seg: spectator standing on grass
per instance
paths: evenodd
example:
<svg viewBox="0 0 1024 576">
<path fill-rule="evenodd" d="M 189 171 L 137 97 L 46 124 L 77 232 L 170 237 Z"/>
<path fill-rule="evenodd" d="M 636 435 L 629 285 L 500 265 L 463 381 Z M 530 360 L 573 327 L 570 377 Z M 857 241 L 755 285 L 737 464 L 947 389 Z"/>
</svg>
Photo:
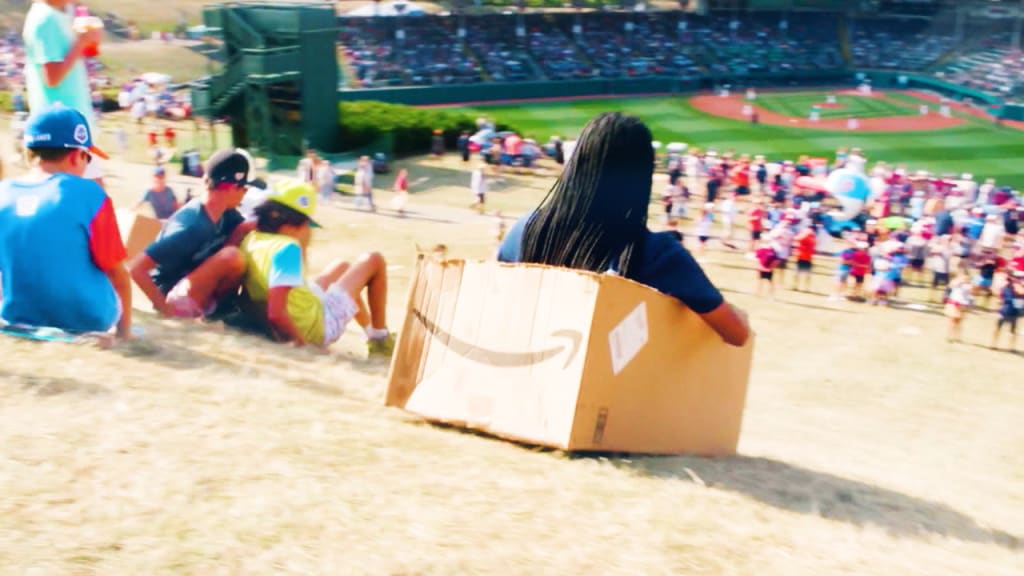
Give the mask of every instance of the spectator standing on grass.
<svg viewBox="0 0 1024 576">
<path fill-rule="evenodd" d="M 325 202 L 329 202 L 333 199 L 335 190 L 335 173 L 330 161 L 321 158 L 317 164 L 316 173 L 316 181 L 317 187 L 321 200 Z"/>
<path fill-rule="evenodd" d="M 408 201 L 408 188 L 409 186 L 407 169 L 401 168 L 397 174 L 393 186 L 393 190 L 395 195 L 392 204 L 392 208 L 396 210 L 400 216 L 405 216 L 405 207 Z"/>
<path fill-rule="evenodd" d="M 149 204 L 156 218 L 161 220 L 165 220 L 169 218 L 179 209 L 180 205 L 172 189 L 166 185 L 166 170 L 162 167 L 158 167 L 154 170 L 152 186 L 145 192 L 143 197 L 135 207 L 135 211 L 139 209 L 145 204 Z"/>
<path fill-rule="evenodd" d="M 374 175 L 372 163 L 367 155 L 359 158 L 358 165 L 354 177 L 354 191 L 356 195 L 355 201 L 356 207 L 366 206 L 372 212 L 376 212 L 376 207 L 373 197 L 373 181 Z"/>
<path fill-rule="evenodd" d="M 56 328 L 71 332 L 105 332 L 115 328 L 119 337 L 130 337 L 132 301 L 131 283 L 124 264 L 126 255 L 111 200 L 96 183 L 83 177 L 92 156 L 103 156 L 102 152 L 94 147 L 87 119 L 78 110 L 58 105 L 38 111 L 27 123 L 24 139 L 32 164 L 30 172 L 21 179 L 0 181 L 0 283 L 4 299 L 0 305 L 0 319 L 7 323 Z"/>
<path fill-rule="evenodd" d="M 470 189 L 475 201 L 470 208 L 479 212 L 483 213 L 485 209 L 486 194 L 488 183 L 487 178 L 482 166 L 478 164 L 471 174 Z"/>
<path fill-rule="evenodd" d="M 1016 342 L 1017 322 L 1019 317 L 1024 314 L 1024 272 L 1016 271 L 1007 275 L 1007 281 L 1000 293 L 1001 300 L 997 324 L 992 339 L 991 348 L 998 349 L 999 335 L 1004 324 L 1008 327 L 1010 338 L 1008 351 L 1016 352 Z"/>
<path fill-rule="evenodd" d="M 794 243 L 796 247 L 797 257 L 797 268 L 794 283 L 794 290 L 800 291 L 801 279 L 803 279 L 805 291 L 810 291 L 811 287 L 813 264 L 813 259 L 815 254 L 817 242 L 817 236 L 814 225 L 803 227 L 803 229 L 794 237 Z"/>
<path fill-rule="evenodd" d="M 856 248 L 851 256 L 851 263 L 850 274 L 854 280 L 854 288 L 853 293 L 856 298 L 864 298 L 864 286 L 867 278 L 870 274 L 872 269 L 872 258 L 869 252 L 869 243 L 861 241 L 856 244 Z"/>
<path fill-rule="evenodd" d="M 717 167 L 713 167 L 709 173 L 706 185 L 706 202 L 714 203 L 723 184 L 723 173 L 721 169 Z"/>
<path fill-rule="evenodd" d="M 766 238 L 756 241 L 754 255 L 758 265 L 758 277 L 755 294 L 760 297 L 766 288 L 770 298 L 774 296 L 774 271 L 778 265 L 779 259 L 775 250 Z"/>
<path fill-rule="evenodd" d="M 460 135 L 457 141 L 457 148 L 463 162 L 468 162 L 470 158 L 470 137 L 469 133 L 464 131 Z"/>
<path fill-rule="evenodd" d="M 935 243 L 930 249 L 929 265 L 933 273 L 931 288 L 933 294 L 937 288 L 947 288 L 950 284 L 950 277 L 953 249 L 950 236 L 942 236 L 937 239 Z"/>
<path fill-rule="evenodd" d="M 507 234 L 499 252 L 500 261 L 536 263 L 619 275 L 652 287 L 679 300 L 700 316 L 729 345 L 742 346 L 749 338 L 749 329 L 745 314 L 727 303 L 690 254 L 670 232 L 655 233 L 646 228 L 655 160 L 650 131 L 639 119 L 617 113 L 605 113 L 587 123 L 564 171 L 555 185 L 536 210 L 520 219 Z"/>
<path fill-rule="evenodd" d="M 444 154 L 444 139 L 442 130 L 436 128 L 433 132 L 431 139 L 431 156 L 438 158 Z"/>
<path fill-rule="evenodd" d="M 947 342 L 961 341 L 962 324 L 972 300 L 970 283 L 966 275 L 959 275 L 951 284 L 946 300 L 944 313 L 948 320 Z"/>
<path fill-rule="evenodd" d="M 761 199 L 756 199 L 752 201 L 747 213 L 747 221 L 750 234 L 749 253 L 753 255 L 756 247 L 761 238 L 763 233 L 765 213 Z"/>
<path fill-rule="evenodd" d="M 73 29 L 71 17 L 65 12 L 70 0 L 35 0 L 26 16 L 23 31 L 23 39 L 25 46 L 25 61 L 24 74 L 30 110 L 43 111 L 58 102 L 81 113 L 88 120 L 90 133 L 96 133 L 89 81 L 85 61 L 86 52 L 98 46 L 103 38 L 103 30 L 93 29 L 76 34 Z M 98 158 L 86 166 L 83 177 L 96 181 L 102 187 L 103 171 Z"/>
<path fill-rule="evenodd" d="M 296 169 L 297 177 L 299 180 L 307 183 L 311 183 L 315 182 L 316 172 L 317 156 L 315 151 L 311 149 L 307 150 L 305 155 L 299 162 Z"/>
</svg>

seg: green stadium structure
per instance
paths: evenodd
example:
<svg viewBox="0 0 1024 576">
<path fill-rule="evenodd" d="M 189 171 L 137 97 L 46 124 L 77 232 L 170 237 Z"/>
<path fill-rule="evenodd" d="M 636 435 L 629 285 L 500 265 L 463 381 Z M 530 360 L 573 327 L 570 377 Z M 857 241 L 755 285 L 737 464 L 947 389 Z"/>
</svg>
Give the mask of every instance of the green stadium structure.
<svg viewBox="0 0 1024 576">
<path fill-rule="evenodd" d="M 337 133 L 338 108 L 336 98 L 339 76 L 336 51 L 336 20 L 333 6 L 260 3 L 208 5 L 204 10 L 204 21 L 208 33 L 222 42 L 223 64 L 219 73 L 192 83 L 194 112 L 201 117 L 230 119 L 235 146 L 247 148 L 265 156 L 297 156 L 307 148 L 331 152 L 338 148 Z"/>
</svg>

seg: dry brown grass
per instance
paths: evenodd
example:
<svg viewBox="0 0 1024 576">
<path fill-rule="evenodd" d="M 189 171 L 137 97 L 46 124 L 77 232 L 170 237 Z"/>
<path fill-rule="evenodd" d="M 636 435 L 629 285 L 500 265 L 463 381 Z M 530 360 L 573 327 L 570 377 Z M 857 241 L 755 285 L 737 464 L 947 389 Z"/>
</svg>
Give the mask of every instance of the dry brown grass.
<svg viewBox="0 0 1024 576">
<path fill-rule="evenodd" d="M 135 42 L 106 42 L 102 48 L 101 60 L 106 67 L 104 73 L 111 76 L 117 82 L 123 82 L 148 72 L 168 73 L 174 83 L 191 81 L 210 73 L 208 59 L 198 53 L 183 46 L 159 41 L 144 40 Z"/>
<path fill-rule="evenodd" d="M 328 356 L 285 347 L 215 328 L 161 321 L 139 311 L 144 337 L 112 351 L 0 339 L 0 573 L 9 574 L 710 574 L 1021 574 L 1020 512 L 1024 507 L 1024 389 L 1019 384 L 1022 357 L 942 341 L 943 319 L 934 313 L 826 304 L 823 296 L 782 292 L 774 303 L 753 298 L 750 264 L 737 255 L 712 251 L 706 268 L 732 299 L 749 310 L 759 335 L 741 450 L 738 458 L 574 458 L 426 425 L 382 407 L 386 365 L 364 359 L 357 336 L 350 331 Z M 311 259 L 315 265 L 370 249 L 382 250 L 392 263 L 391 326 L 398 326 L 415 245 L 447 244 L 453 257 L 485 257 L 492 251 L 492 219 L 469 214 L 468 175 L 454 162 L 410 162 L 410 179 L 431 178 L 411 195 L 411 219 L 366 215 L 338 206 L 324 207 Z M 549 181 L 523 176 L 490 195 L 493 204 L 515 214 L 533 205 Z M 117 165 L 114 196 L 121 206 L 137 196 L 147 177 L 145 168 Z M 987 343 L 992 316 L 968 317 L 965 334 L 972 343 Z M 814 289 L 825 293 L 830 279 L 821 274 Z"/>
</svg>

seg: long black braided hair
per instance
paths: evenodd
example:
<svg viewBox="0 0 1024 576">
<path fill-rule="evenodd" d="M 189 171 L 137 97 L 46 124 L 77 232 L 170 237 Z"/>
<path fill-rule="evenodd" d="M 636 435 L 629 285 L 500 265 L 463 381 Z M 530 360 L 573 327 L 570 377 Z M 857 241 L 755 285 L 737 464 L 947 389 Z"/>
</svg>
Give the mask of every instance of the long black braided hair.
<svg viewBox="0 0 1024 576">
<path fill-rule="evenodd" d="M 594 118 L 586 125 L 562 174 L 528 222 L 523 233 L 520 261 L 566 267 L 602 273 L 613 267 L 622 276 L 634 277 L 642 258 L 654 168 L 654 154 L 651 131 L 638 118 L 617 113 L 605 113 Z"/>
</svg>

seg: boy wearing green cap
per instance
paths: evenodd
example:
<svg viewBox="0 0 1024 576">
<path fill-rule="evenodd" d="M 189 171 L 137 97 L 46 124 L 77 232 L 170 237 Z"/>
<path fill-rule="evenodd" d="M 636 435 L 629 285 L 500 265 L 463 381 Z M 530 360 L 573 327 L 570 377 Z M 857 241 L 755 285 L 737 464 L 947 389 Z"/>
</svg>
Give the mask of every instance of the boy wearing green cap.
<svg viewBox="0 0 1024 576">
<path fill-rule="evenodd" d="M 268 323 L 271 331 L 281 338 L 299 345 L 309 344 L 326 347 L 338 340 L 349 322 L 354 319 L 362 326 L 368 338 L 367 344 L 370 355 L 391 355 L 394 345 L 393 335 L 388 331 L 385 318 L 387 290 L 386 262 L 378 252 L 366 254 L 353 264 L 338 261 L 310 282 L 305 279 L 305 257 L 313 228 L 320 226 L 312 219 L 317 195 L 312 185 L 293 179 L 279 181 L 266 200 L 255 209 L 256 230 L 247 236 L 240 246 L 248 267 L 242 284 L 253 311 Z M 369 312 L 364 305 L 360 294 L 366 288 Z"/>
</svg>

